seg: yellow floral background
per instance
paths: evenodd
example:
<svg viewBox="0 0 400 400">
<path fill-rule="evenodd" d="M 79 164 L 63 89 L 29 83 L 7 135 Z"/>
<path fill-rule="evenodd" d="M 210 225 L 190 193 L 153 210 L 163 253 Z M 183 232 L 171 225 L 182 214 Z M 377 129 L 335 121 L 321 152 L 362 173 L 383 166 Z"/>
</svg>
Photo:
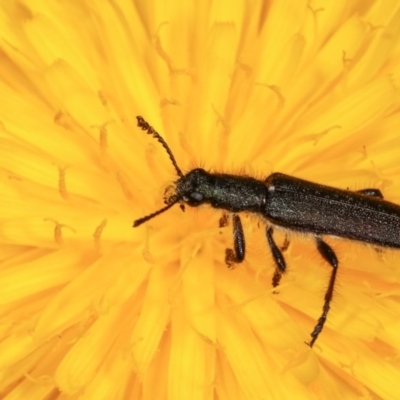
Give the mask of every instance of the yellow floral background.
<svg viewBox="0 0 400 400">
<path fill-rule="evenodd" d="M 232 227 L 218 228 L 221 213 L 206 206 L 181 212 L 178 206 L 135 229 L 132 221 L 163 207 L 163 193 L 178 177 L 162 146 L 137 127 L 136 116 L 141 114 L 165 138 L 184 172 L 200 165 L 207 170 L 251 175 L 263 180 L 274 170 L 344 189 L 380 188 L 386 199 L 400 205 L 400 1 L 387 0 L 162 1 L 158 0 L 7 0 L 0 7 L 0 399 L 106 399 L 223 399 L 399 399 L 400 375 L 400 252 L 326 237 L 339 259 L 338 281 L 327 324 L 312 350 L 305 345 L 321 311 L 331 269 L 317 253 L 313 238 L 293 235 L 285 256 L 289 267 L 276 294 L 271 287 L 274 265 L 265 240 L 265 222 L 243 215 L 247 247 L 246 261 L 230 271 L 224 263 L 224 250 L 232 245 Z M 276 240 L 281 246 L 285 235 L 277 233 Z"/>
</svg>

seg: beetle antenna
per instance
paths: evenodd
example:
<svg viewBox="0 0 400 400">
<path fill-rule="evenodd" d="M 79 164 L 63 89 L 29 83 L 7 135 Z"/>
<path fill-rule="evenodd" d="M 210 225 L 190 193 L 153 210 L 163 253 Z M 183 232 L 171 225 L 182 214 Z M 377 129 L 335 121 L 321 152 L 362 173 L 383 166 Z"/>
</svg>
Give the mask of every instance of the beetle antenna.
<svg viewBox="0 0 400 400">
<path fill-rule="evenodd" d="M 151 219 L 165 212 L 179 201 L 179 199 L 177 196 L 171 203 L 159 210 L 153 213 L 141 218 L 134 221 L 133 226 L 133 227 L 137 227 Z"/>
<path fill-rule="evenodd" d="M 153 136 L 157 141 L 161 143 L 161 144 L 167 152 L 171 161 L 175 168 L 179 176 L 182 177 L 184 176 L 182 172 L 178 166 L 174 156 L 173 156 L 172 152 L 165 141 L 157 131 L 151 126 L 150 126 L 144 118 L 140 116 L 137 116 L 138 126 L 143 130 L 147 131 L 147 133 Z"/>
</svg>

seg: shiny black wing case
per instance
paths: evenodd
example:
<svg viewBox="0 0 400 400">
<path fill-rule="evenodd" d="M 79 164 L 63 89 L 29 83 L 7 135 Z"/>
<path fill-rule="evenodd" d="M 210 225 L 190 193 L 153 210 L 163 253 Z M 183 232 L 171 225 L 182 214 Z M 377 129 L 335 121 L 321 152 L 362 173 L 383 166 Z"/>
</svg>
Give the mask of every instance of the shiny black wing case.
<svg viewBox="0 0 400 400">
<path fill-rule="evenodd" d="M 272 223 L 291 230 L 318 235 L 331 235 L 387 247 L 400 248 L 400 206 L 373 196 L 347 190 L 343 190 L 311 182 L 279 173 L 274 173 L 267 178 L 265 182 L 267 189 L 266 201 L 263 215 Z"/>
</svg>

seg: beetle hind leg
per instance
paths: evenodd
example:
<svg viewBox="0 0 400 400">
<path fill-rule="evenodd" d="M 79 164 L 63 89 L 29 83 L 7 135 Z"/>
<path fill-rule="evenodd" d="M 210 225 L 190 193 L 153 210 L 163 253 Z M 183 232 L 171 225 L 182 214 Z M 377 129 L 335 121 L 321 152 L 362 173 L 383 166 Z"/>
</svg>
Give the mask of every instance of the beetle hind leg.
<svg viewBox="0 0 400 400">
<path fill-rule="evenodd" d="M 327 290 L 325 294 L 322 314 L 319 318 L 315 327 L 311 334 L 311 340 L 307 344 L 312 347 L 322 330 L 327 319 L 328 314 L 330 309 L 330 305 L 333 297 L 335 283 L 337 274 L 338 266 L 338 260 L 336 255 L 332 248 L 325 242 L 321 238 L 317 237 L 316 240 L 317 248 L 322 257 L 332 266 L 332 270 Z"/>
<path fill-rule="evenodd" d="M 356 192 L 367 196 L 374 197 L 381 199 L 384 199 L 382 192 L 378 189 L 372 188 L 368 188 L 360 190 L 359 190 Z"/>
</svg>

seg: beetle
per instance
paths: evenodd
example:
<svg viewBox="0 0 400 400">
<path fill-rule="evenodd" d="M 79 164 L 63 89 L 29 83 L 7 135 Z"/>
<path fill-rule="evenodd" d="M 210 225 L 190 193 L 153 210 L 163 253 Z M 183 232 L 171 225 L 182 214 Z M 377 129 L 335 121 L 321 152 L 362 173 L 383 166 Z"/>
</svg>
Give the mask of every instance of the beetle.
<svg viewBox="0 0 400 400">
<path fill-rule="evenodd" d="M 318 251 L 322 257 L 332 268 L 328 286 L 325 295 L 321 314 L 311 334 L 311 340 L 305 343 L 312 347 L 320 334 L 327 319 L 333 295 L 339 263 L 337 256 L 329 244 L 324 241 L 323 236 L 332 236 L 389 248 L 400 248 L 400 206 L 384 200 L 379 189 L 369 188 L 357 191 L 344 190 L 312 182 L 281 173 L 272 173 L 263 181 L 247 176 L 207 172 L 201 168 L 196 168 L 185 174 L 179 168 L 172 152 L 163 138 L 141 116 L 137 116 L 138 126 L 159 141 L 166 151 L 179 177 L 175 184 L 173 194 L 167 189 L 164 199 L 166 206 L 155 212 L 134 221 L 133 227 L 136 227 L 163 213 L 179 202 L 183 211 L 185 204 L 194 208 L 206 203 L 215 208 L 231 213 L 233 229 L 233 249 L 226 249 L 225 262 L 230 267 L 237 263 L 241 263 L 245 258 L 245 238 L 239 213 L 245 212 L 255 215 L 266 222 L 266 238 L 275 266 L 272 282 L 273 287 L 277 287 L 287 268 L 283 253 L 274 240 L 273 232 L 275 227 L 313 236 Z M 221 219 L 221 225 L 226 223 Z"/>
</svg>

